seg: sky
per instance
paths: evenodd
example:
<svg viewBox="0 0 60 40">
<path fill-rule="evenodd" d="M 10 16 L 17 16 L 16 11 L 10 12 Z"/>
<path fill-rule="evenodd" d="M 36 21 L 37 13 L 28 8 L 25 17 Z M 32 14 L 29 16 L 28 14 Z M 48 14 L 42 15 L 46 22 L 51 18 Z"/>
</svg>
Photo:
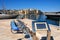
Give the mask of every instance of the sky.
<svg viewBox="0 0 60 40">
<path fill-rule="evenodd" d="M 2 4 L 4 4 L 6 10 L 7 9 L 11 9 L 11 10 L 15 9 L 19 10 L 20 9 L 25 9 L 32 8 L 40 10 L 44 12 L 56 12 L 60 11 L 60 0 L 0 0 L 0 9 L 2 9 Z"/>
</svg>

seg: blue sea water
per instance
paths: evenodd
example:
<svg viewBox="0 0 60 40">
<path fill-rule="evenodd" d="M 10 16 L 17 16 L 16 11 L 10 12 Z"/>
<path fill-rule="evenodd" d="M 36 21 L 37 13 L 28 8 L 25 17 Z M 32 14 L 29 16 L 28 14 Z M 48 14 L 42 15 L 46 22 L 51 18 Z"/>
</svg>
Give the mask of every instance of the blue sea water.
<svg viewBox="0 0 60 40">
<path fill-rule="evenodd" d="M 49 18 L 50 19 L 47 19 L 48 17 L 42 14 L 40 15 L 39 16 L 37 20 L 42 21 L 47 21 L 48 24 L 57 25 L 58 26 L 59 25 L 59 21 L 56 20 L 58 19 L 54 20 Z"/>
<path fill-rule="evenodd" d="M 47 23 L 50 24 L 59 26 L 57 25 L 59 25 L 59 21 L 51 20 L 52 19 L 47 19 Z"/>
</svg>

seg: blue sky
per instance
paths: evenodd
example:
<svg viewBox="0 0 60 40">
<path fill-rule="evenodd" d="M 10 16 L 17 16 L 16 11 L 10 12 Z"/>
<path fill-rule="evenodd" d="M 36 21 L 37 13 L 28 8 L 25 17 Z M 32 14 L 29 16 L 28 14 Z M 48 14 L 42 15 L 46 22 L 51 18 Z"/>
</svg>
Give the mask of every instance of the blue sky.
<svg viewBox="0 0 60 40">
<path fill-rule="evenodd" d="M 19 9 L 17 10 L 21 9 L 34 8 L 38 9 L 44 12 L 49 12 L 53 11 L 51 12 L 60 11 L 60 0 L 0 0 L 0 9 L 2 9 L 2 1 L 4 1 L 5 8 L 8 9 Z"/>
</svg>

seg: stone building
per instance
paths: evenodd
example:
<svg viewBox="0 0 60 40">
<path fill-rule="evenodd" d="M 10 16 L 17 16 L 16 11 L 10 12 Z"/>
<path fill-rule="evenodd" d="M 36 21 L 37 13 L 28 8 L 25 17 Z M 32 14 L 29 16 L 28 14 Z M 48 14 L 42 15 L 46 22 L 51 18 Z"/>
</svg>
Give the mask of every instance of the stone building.
<svg viewBox="0 0 60 40">
<path fill-rule="evenodd" d="M 42 13 L 40 10 L 34 9 L 22 9 L 24 10 L 20 10 L 18 11 L 20 15 L 24 15 L 24 18 L 35 19 L 38 17 L 36 16 Z"/>
</svg>

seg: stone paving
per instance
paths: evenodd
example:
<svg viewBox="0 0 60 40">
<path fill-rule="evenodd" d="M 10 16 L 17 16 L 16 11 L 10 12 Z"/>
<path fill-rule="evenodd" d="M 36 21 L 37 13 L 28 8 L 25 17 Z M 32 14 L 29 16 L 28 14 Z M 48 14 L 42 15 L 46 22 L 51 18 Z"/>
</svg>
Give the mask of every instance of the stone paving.
<svg viewBox="0 0 60 40">
<path fill-rule="evenodd" d="M 24 34 L 23 33 L 21 34 L 22 33 L 18 34 L 13 34 L 11 31 L 10 23 L 12 20 L 16 20 L 14 19 L 6 19 L 8 20 L 4 19 L 6 20 L 0 20 L 0 40 L 17 40 L 21 38 L 23 40 L 29 40 L 25 38 L 24 39 Z M 60 30 L 57 30 L 57 27 L 53 25 L 50 24 L 51 31 L 51 35 L 53 38 L 53 40 L 59 40 L 60 38 Z M 31 21 L 25 20 L 27 21 L 23 20 L 26 22 L 24 22 L 32 31 L 31 22 L 33 21 L 29 20 Z M 40 36 L 42 34 L 41 32 Z M 31 40 L 31 39 L 30 38 L 30 40 Z"/>
</svg>

